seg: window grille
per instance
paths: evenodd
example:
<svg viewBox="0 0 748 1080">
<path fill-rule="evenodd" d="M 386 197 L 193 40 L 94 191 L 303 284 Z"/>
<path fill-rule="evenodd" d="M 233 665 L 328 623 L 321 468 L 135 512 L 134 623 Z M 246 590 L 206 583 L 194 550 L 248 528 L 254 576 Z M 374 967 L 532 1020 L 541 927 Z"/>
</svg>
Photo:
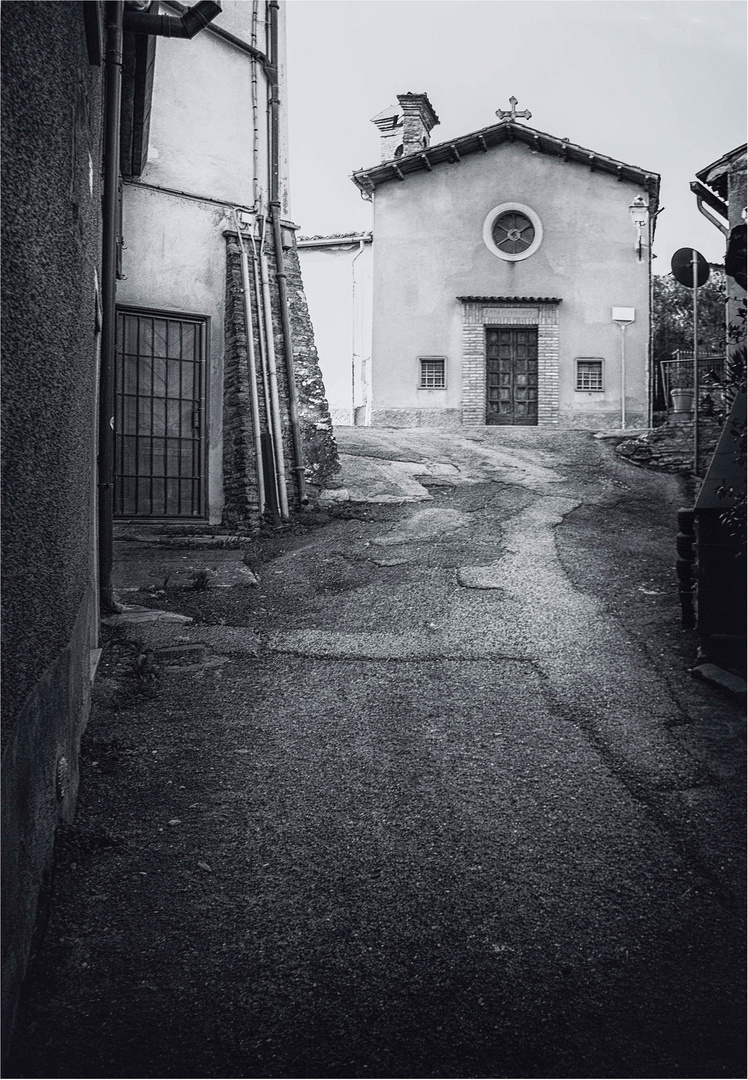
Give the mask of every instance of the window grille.
<svg viewBox="0 0 748 1080">
<path fill-rule="evenodd" d="M 427 389 L 440 389 L 446 387 L 446 382 L 445 359 L 436 357 L 420 358 L 420 388 Z"/>
<path fill-rule="evenodd" d="M 204 453 L 204 320 L 170 314 L 157 315 L 145 312 L 119 311 L 117 317 L 116 405 L 115 422 L 115 517 L 199 517 L 203 515 Z"/>
<path fill-rule="evenodd" d="M 603 361 L 600 359 L 588 359 L 584 360 L 577 360 L 577 376 L 576 387 L 577 391 L 601 391 L 604 389 L 603 382 Z"/>
</svg>

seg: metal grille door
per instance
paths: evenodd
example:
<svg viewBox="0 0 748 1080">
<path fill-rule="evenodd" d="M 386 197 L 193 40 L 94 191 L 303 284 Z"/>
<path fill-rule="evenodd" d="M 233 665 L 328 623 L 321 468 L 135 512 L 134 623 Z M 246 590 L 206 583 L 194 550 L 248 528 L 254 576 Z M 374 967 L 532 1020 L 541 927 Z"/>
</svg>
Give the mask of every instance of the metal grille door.
<svg viewBox="0 0 748 1080">
<path fill-rule="evenodd" d="M 115 439 L 115 514 L 120 517 L 195 518 L 203 515 L 203 475 L 204 323 L 200 320 L 119 312 L 117 318 L 117 349 Z"/>
<path fill-rule="evenodd" d="M 488 328 L 486 332 L 487 372 L 486 423 L 490 425 L 538 425 L 538 369 L 537 328 L 506 327 L 502 328 Z"/>
</svg>

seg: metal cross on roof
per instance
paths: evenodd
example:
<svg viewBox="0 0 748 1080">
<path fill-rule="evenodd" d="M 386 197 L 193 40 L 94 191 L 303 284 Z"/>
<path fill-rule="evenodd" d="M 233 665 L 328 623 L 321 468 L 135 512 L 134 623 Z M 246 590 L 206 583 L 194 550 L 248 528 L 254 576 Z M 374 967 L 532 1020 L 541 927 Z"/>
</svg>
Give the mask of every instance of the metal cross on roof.
<svg viewBox="0 0 748 1080">
<path fill-rule="evenodd" d="M 528 109 L 518 113 L 516 107 L 519 101 L 513 95 L 509 100 L 511 106 L 510 110 L 505 110 L 497 109 L 496 114 L 501 121 L 508 119 L 515 121 L 518 116 L 529 120 L 532 115 Z"/>
</svg>

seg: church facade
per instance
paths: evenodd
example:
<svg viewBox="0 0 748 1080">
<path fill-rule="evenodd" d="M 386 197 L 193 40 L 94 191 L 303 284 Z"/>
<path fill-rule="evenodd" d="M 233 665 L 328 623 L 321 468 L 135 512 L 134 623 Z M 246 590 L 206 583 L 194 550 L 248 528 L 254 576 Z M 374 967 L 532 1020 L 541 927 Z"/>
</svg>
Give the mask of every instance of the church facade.
<svg viewBox="0 0 748 1080">
<path fill-rule="evenodd" d="M 649 425 L 650 377 L 651 236 L 658 206 L 659 176 L 538 131 L 523 123 L 531 114 L 516 112 L 516 99 L 491 127 L 433 146 L 429 135 L 439 119 L 425 94 L 401 94 L 396 105 L 373 118 L 381 136 L 382 162 L 351 176 L 363 196 L 373 201 L 373 295 L 370 423 L 381 426 L 531 425 L 598 429 Z"/>
</svg>

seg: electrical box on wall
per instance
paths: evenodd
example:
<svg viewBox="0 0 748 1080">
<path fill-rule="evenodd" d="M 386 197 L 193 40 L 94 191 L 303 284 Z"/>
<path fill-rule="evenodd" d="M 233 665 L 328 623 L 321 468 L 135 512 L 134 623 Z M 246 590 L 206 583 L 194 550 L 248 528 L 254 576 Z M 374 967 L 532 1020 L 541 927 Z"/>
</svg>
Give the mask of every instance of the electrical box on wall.
<svg viewBox="0 0 748 1080">
<path fill-rule="evenodd" d="M 623 323 L 633 323 L 635 320 L 635 308 L 621 307 L 612 307 L 612 320 L 620 324 Z"/>
</svg>

